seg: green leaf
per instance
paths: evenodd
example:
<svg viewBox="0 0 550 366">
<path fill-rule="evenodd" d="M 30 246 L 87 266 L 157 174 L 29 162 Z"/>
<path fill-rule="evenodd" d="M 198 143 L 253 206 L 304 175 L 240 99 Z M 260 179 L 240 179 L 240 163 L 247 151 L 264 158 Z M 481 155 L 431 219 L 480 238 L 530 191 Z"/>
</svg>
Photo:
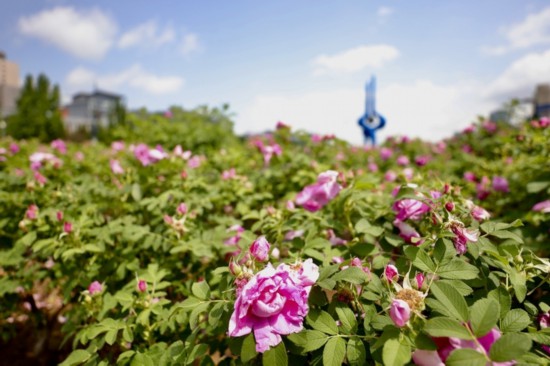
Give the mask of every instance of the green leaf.
<svg viewBox="0 0 550 366">
<path fill-rule="evenodd" d="M 407 256 L 412 262 L 415 267 L 425 272 L 434 273 L 436 269 L 436 267 L 433 261 L 424 250 L 414 246 L 408 246 L 404 250 Z"/>
<path fill-rule="evenodd" d="M 328 341 L 329 337 L 325 333 L 315 330 L 306 330 L 299 333 L 290 334 L 287 338 L 296 345 L 301 348 L 302 352 L 306 353 L 318 349 L 324 345 Z"/>
<path fill-rule="evenodd" d="M 437 272 L 438 275 L 443 278 L 465 280 L 474 279 L 478 277 L 479 270 L 474 266 L 465 262 L 461 259 L 455 258 L 447 264 L 440 267 Z"/>
<path fill-rule="evenodd" d="M 362 340 L 357 336 L 353 336 L 348 340 L 347 347 L 346 355 L 348 362 L 352 366 L 361 366 L 366 364 L 366 349 L 364 344 Z"/>
<path fill-rule="evenodd" d="M 352 334 L 356 332 L 357 326 L 357 320 L 354 313 L 350 308 L 343 304 L 338 304 L 335 309 L 341 324 L 340 328 L 344 334 Z"/>
<path fill-rule="evenodd" d="M 471 328 L 475 336 L 480 337 L 486 335 L 496 324 L 498 320 L 500 312 L 498 308 L 498 304 L 495 300 L 491 299 L 482 299 L 475 302 L 470 309 L 470 320 Z"/>
<path fill-rule="evenodd" d="M 424 331 L 430 335 L 434 337 L 454 337 L 464 339 L 472 339 L 472 337 L 466 328 L 460 323 L 456 320 L 448 318 L 440 317 L 429 319 L 424 327 Z"/>
<path fill-rule="evenodd" d="M 457 319 L 466 322 L 469 317 L 467 304 L 463 296 L 453 287 L 451 285 L 446 283 L 434 282 L 432 286 L 430 291 L 440 303 L 446 307 L 451 315 Z"/>
<path fill-rule="evenodd" d="M 110 345 L 112 345 L 116 342 L 118 331 L 118 329 L 112 329 L 108 331 L 105 336 L 105 342 Z"/>
<path fill-rule="evenodd" d="M 312 309 L 308 314 L 306 319 L 308 323 L 315 329 L 319 331 L 323 332 L 327 334 L 334 335 L 338 334 L 338 329 L 335 321 L 331 315 L 324 311 L 320 310 Z"/>
<path fill-rule="evenodd" d="M 510 231 L 501 230 L 490 233 L 491 236 L 494 236 L 501 239 L 510 239 L 515 241 L 518 243 L 522 244 L 524 243 L 522 238 L 518 235 Z"/>
<path fill-rule="evenodd" d="M 323 366 L 341 366 L 344 360 L 346 351 L 346 342 L 343 338 L 339 337 L 333 337 L 327 342 L 324 348 L 323 353 Z"/>
<path fill-rule="evenodd" d="M 368 279 L 368 275 L 359 267 L 351 266 L 344 270 L 337 272 L 331 279 L 335 281 L 343 281 L 359 285 L 364 283 Z"/>
<path fill-rule="evenodd" d="M 79 349 L 78 349 L 74 351 L 58 366 L 69 366 L 78 365 L 83 363 L 87 361 L 92 355 L 91 353 L 85 350 Z"/>
<path fill-rule="evenodd" d="M 518 358 L 528 351 L 531 347 L 532 343 L 531 339 L 527 335 L 519 333 L 509 333 L 505 334 L 492 345 L 490 351 L 490 356 L 491 360 L 498 362 L 510 361 Z"/>
<path fill-rule="evenodd" d="M 189 297 L 182 302 L 176 305 L 176 309 L 174 310 L 179 310 L 190 311 L 192 310 L 202 303 L 203 303 L 203 301 L 193 297 Z"/>
<path fill-rule="evenodd" d="M 192 291 L 193 295 L 202 300 L 209 300 L 210 298 L 210 290 L 209 286 L 206 281 L 199 281 L 201 282 L 196 282 L 192 284 Z"/>
<path fill-rule="evenodd" d="M 503 318 L 510 309 L 511 307 L 511 297 L 508 291 L 502 286 L 490 291 L 488 294 L 488 298 L 491 298 L 498 302 L 500 306 L 500 318 Z"/>
<path fill-rule="evenodd" d="M 526 189 L 528 193 L 537 193 L 542 191 L 548 187 L 550 187 L 550 181 L 534 181 L 536 182 L 531 182 L 526 185 Z"/>
<path fill-rule="evenodd" d="M 526 276 L 524 272 L 519 272 L 513 268 L 511 268 L 509 273 L 510 275 L 510 281 L 515 292 L 516 297 L 520 303 L 524 301 L 526 296 L 527 291 L 526 282 Z"/>
<path fill-rule="evenodd" d="M 245 337 L 243 341 L 242 346 L 240 353 L 241 360 L 245 363 L 246 363 L 254 359 L 258 354 L 256 350 L 256 346 L 253 334 L 251 333 Z"/>
<path fill-rule="evenodd" d="M 145 354 L 139 353 L 138 352 L 132 360 L 131 365 L 132 366 L 155 366 L 153 359 L 149 356 Z"/>
<path fill-rule="evenodd" d="M 487 362 L 486 356 L 472 349 L 466 348 L 458 349 L 452 352 L 449 356 L 446 361 L 446 366 L 485 366 Z"/>
<path fill-rule="evenodd" d="M 401 342 L 397 339 L 393 338 L 387 341 L 384 345 L 383 349 L 382 358 L 385 366 L 402 366 L 406 364 L 410 361 L 411 357 L 411 350 L 409 345 Z"/>
<path fill-rule="evenodd" d="M 280 342 L 277 346 L 273 347 L 264 353 L 263 352 L 262 362 L 263 366 L 288 366 L 288 358 L 284 342 Z"/>
<path fill-rule="evenodd" d="M 142 196 L 141 188 L 139 184 L 137 183 L 133 183 L 131 189 L 131 195 L 133 199 L 137 202 L 141 200 Z"/>
<path fill-rule="evenodd" d="M 356 223 L 355 227 L 355 231 L 359 233 L 368 234 L 377 237 L 381 235 L 384 231 L 383 227 L 375 226 L 371 225 L 366 219 L 361 219 Z"/>
<path fill-rule="evenodd" d="M 526 328 L 531 322 L 530 318 L 527 312 L 521 309 L 511 309 L 506 315 L 502 321 L 501 326 L 501 330 L 504 332 L 518 332 Z"/>
</svg>

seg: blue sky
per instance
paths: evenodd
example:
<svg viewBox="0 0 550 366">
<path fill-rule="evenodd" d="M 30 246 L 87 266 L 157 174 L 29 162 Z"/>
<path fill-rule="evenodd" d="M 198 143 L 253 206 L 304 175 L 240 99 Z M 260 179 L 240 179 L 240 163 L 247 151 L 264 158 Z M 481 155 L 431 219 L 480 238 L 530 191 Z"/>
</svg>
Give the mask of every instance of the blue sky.
<svg viewBox="0 0 550 366">
<path fill-rule="evenodd" d="M 233 112 L 236 132 L 261 131 L 272 127 L 280 120 L 297 128 L 322 133 L 333 133 L 355 143 L 361 142 L 361 132 L 356 123 L 364 108 L 364 84 L 373 73 L 378 79 L 377 108 L 389 120 L 382 136 L 404 134 L 433 140 L 448 136 L 470 124 L 478 114 L 486 114 L 512 97 L 529 97 L 537 82 L 550 82 L 550 4 L 546 1 L 351 1 L 225 1 L 106 1 L 20 0 L 0 4 L 0 49 L 21 66 L 21 76 L 43 72 L 60 85 L 65 101 L 76 91 L 90 91 L 96 84 L 100 89 L 125 94 L 130 107 L 146 106 L 149 110 L 162 110 L 173 104 L 191 108 L 201 104 L 218 105 L 229 103 Z"/>
</svg>

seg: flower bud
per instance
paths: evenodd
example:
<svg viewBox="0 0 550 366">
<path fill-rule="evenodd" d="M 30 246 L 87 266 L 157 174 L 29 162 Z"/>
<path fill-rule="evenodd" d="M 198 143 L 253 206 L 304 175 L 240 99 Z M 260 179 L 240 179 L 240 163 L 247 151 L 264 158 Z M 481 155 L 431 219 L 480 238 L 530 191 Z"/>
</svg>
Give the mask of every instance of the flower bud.
<svg viewBox="0 0 550 366">
<path fill-rule="evenodd" d="M 144 292 L 147 290 L 147 285 L 146 281 L 142 280 L 139 280 L 137 286 L 138 291 L 143 293 Z"/>
<path fill-rule="evenodd" d="M 242 268 L 236 263 L 237 262 L 231 261 L 229 265 L 229 269 L 230 273 L 236 277 L 238 277 L 242 272 Z"/>
<path fill-rule="evenodd" d="M 72 224 L 71 222 L 64 222 L 63 229 L 65 233 L 69 234 L 71 233 L 73 229 Z"/>
<path fill-rule="evenodd" d="M 270 243 L 268 242 L 264 236 L 261 236 L 255 240 L 252 244 L 250 248 L 250 252 L 253 257 L 258 261 L 263 262 L 267 260 L 269 256 Z"/>
<path fill-rule="evenodd" d="M 186 204 L 184 203 L 180 203 L 177 208 L 177 213 L 181 215 L 185 215 L 187 213 L 188 209 Z"/>
<path fill-rule="evenodd" d="M 102 291 L 102 285 L 100 282 L 96 281 L 95 281 L 91 283 L 88 288 L 88 291 L 90 295 L 93 295 Z"/>
<path fill-rule="evenodd" d="M 56 216 L 56 217 L 58 221 L 62 221 L 63 219 L 63 212 L 61 211 L 57 211 Z"/>
<path fill-rule="evenodd" d="M 389 264 L 391 265 L 387 265 L 384 272 L 385 278 L 386 278 L 388 282 L 392 282 L 396 280 L 399 276 L 399 274 L 397 268 L 393 265 Z"/>
<path fill-rule="evenodd" d="M 407 322 L 410 318 L 411 310 L 407 302 L 399 299 L 395 299 L 392 303 L 390 309 L 390 317 L 395 325 L 398 327 L 403 327 Z"/>
<path fill-rule="evenodd" d="M 424 281 L 425 277 L 423 273 L 418 273 L 415 277 L 416 282 L 418 290 L 419 289 L 421 289 Z"/>
<path fill-rule="evenodd" d="M 448 212 L 452 212 L 454 210 L 455 206 L 454 202 L 450 201 L 445 204 L 445 208 Z"/>
</svg>

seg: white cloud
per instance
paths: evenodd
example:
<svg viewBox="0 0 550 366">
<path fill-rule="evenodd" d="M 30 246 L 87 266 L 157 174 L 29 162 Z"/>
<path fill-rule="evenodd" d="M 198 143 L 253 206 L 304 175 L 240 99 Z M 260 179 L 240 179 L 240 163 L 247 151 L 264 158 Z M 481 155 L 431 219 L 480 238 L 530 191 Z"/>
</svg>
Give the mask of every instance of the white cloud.
<svg viewBox="0 0 550 366">
<path fill-rule="evenodd" d="M 172 27 L 169 25 L 162 30 L 157 25 L 156 20 L 150 20 L 131 29 L 123 34 L 118 41 L 118 47 L 123 49 L 135 46 L 141 46 L 146 47 L 157 46 L 169 43 L 175 40 L 175 33 Z"/>
<path fill-rule="evenodd" d="M 361 46 L 347 50 L 341 52 L 333 55 L 321 55 L 316 57 L 312 63 L 314 67 L 314 75 L 321 75 L 329 73 L 353 73 L 369 67 L 378 68 L 390 61 L 396 59 L 399 55 L 399 51 L 393 46 L 381 44 L 382 45 Z"/>
<path fill-rule="evenodd" d="M 86 11 L 78 11 L 71 7 L 58 7 L 26 17 L 19 18 L 18 29 L 22 34 L 40 39 L 57 47 L 79 58 L 97 60 L 102 58 L 107 52 L 113 43 L 117 30 L 116 23 L 108 16 L 98 9 Z"/>
<path fill-rule="evenodd" d="M 195 33 L 189 33 L 184 35 L 180 45 L 180 51 L 182 55 L 186 56 L 194 52 L 199 50 L 200 47 L 198 37 Z"/>
<path fill-rule="evenodd" d="M 487 47 L 483 50 L 490 54 L 499 55 L 503 54 L 512 50 L 527 48 L 536 45 L 550 43 L 550 7 L 549 7 L 537 13 L 528 15 L 522 22 L 515 24 L 511 26 L 502 28 L 501 32 L 507 40 L 507 46 Z"/>
<path fill-rule="evenodd" d="M 99 75 L 85 68 L 79 67 L 71 71 L 67 76 L 65 81 L 69 89 L 74 90 L 81 88 L 89 89 L 93 86 L 103 89 L 114 91 L 127 87 L 144 91 L 150 94 L 165 94 L 177 92 L 184 86 L 184 79 L 178 76 L 159 76 L 151 73 L 143 69 L 142 65 L 136 64 L 128 68 L 117 73 L 103 75 Z"/>
<path fill-rule="evenodd" d="M 391 135 L 405 135 L 434 141 L 447 137 L 469 125 L 480 114 L 487 113 L 493 105 L 480 99 L 479 85 L 472 83 L 465 83 L 454 85 L 438 85 L 426 80 L 418 80 L 410 84 L 394 84 L 383 87 L 380 91 L 377 100 L 377 110 L 387 118 L 387 125 L 379 134 L 379 140 Z M 359 87 L 355 89 L 344 89 L 325 91 L 314 91 L 296 95 L 265 95 L 256 97 L 252 104 L 237 116 L 235 126 L 238 133 L 259 132 L 274 128 L 275 124 L 279 120 L 289 124 L 294 128 L 322 134 L 333 134 L 358 145 L 363 142 L 363 135 L 357 121 L 364 111 L 364 90 Z"/>
<path fill-rule="evenodd" d="M 536 84 L 543 82 L 548 82 L 550 79 L 550 50 L 540 53 L 531 53 L 524 56 L 514 62 L 499 76 L 485 88 L 483 94 L 486 98 L 502 100 L 513 98 L 522 98 L 532 96 Z"/>
<path fill-rule="evenodd" d="M 383 18 L 387 17 L 393 13 L 394 11 L 394 9 L 390 7 L 384 6 L 380 6 L 377 11 L 377 15 L 379 18 Z"/>
</svg>

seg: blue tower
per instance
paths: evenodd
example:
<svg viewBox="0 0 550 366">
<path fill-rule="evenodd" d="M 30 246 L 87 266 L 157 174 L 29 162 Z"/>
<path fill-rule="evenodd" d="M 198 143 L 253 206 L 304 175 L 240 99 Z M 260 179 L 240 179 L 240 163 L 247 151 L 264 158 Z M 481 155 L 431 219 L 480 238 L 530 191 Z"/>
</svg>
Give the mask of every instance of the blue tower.
<svg viewBox="0 0 550 366">
<path fill-rule="evenodd" d="M 366 85 L 365 89 L 366 93 L 365 113 L 358 121 L 359 126 L 363 129 L 364 140 L 366 145 L 370 140 L 373 147 L 376 143 L 376 131 L 383 128 L 387 122 L 384 117 L 376 112 L 375 105 L 376 79 L 373 75 L 370 80 Z"/>
</svg>

